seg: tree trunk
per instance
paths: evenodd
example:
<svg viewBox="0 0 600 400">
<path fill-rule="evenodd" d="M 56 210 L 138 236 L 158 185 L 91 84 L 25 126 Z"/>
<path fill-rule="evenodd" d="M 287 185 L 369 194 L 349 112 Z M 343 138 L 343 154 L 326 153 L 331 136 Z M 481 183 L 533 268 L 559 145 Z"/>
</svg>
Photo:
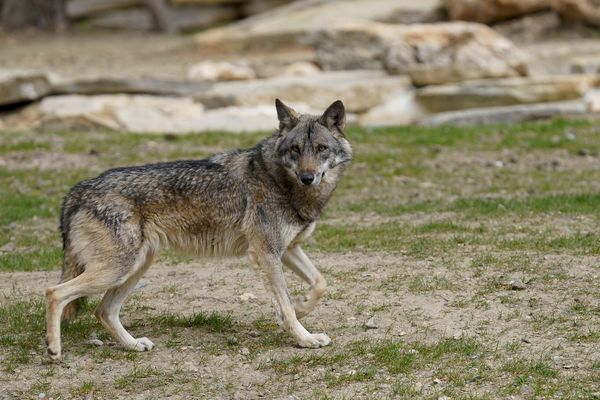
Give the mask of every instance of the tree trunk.
<svg viewBox="0 0 600 400">
<path fill-rule="evenodd" d="M 0 23 L 5 30 L 10 31 L 21 29 L 32 28 L 54 31 L 58 31 L 66 29 L 67 25 L 67 20 L 65 14 L 65 0 L 0 0 L 1 10 Z"/>
</svg>

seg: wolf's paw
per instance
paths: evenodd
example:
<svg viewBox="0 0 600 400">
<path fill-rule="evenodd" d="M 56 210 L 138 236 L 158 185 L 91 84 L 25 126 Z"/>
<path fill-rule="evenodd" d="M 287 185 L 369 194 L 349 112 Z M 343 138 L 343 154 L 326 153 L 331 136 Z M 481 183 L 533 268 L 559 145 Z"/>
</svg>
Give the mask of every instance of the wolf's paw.
<svg viewBox="0 0 600 400">
<path fill-rule="evenodd" d="M 145 337 L 141 337 L 143 338 L 137 338 L 133 344 L 130 348 L 132 350 L 143 352 L 144 351 L 148 351 L 155 347 L 152 341 Z"/>
<path fill-rule="evenodd" d="M 61 353 L 60 349 L 54 349 L 51 347 L 47 347 L 46 351 L 48 356 L 50 359 L 55 361 L 60 359 L 61 357 Z"/>
<path fill-rule="evenodd" d="M 61 357 L 61 348 L 60 344 L 55 344 L 57 343 L 50 344 L 50 340 L 47 336 L 45 339 L 46 347 L 46 352 L 48 356 L 51 360 L 59 360 Z"/>
<path fill-rule="evenodd" d="M 331 339 L 325 334 L 309 334 L 309 335 L 300 339 L 298 343 L 300 347 L 307 348 L 318 348 L 326 346 L 331 344 Z"/>
</svg>

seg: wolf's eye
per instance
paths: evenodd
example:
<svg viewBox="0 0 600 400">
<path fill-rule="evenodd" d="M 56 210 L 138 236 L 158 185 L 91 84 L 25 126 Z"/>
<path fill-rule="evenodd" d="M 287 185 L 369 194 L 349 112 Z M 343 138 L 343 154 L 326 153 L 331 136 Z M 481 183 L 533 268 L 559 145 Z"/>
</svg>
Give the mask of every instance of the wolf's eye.
<svg viewBox="0 0 600 400">
<path fill-rule="evenodd" d="M 300 147 L 297 145 L 292 145 L 291 148 L 292 151 L 298 153 L 300 152 Z"/>
<path fill-rule="evenodd" d="M 317 146 L 317 150 L 318 152 L 322 152 L 326 150 L 327 150 L 327 146 L 321 144 Z"/>
</svg>

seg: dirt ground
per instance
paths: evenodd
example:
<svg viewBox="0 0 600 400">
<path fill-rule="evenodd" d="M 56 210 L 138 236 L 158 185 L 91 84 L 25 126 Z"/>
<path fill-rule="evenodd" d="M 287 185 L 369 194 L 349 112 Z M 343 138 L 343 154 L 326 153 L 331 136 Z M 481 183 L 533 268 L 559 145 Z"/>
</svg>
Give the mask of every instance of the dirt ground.
<svg viewBox="0 0 600 400">
<path fill-rule="evenodd" d="M 302 399 L 314 398 L 317 389 L 328 390 L 321 377 L 326 372 L 339 375 L 350 374 L 356 366 L 339 365 L 321 366 L 291 375 L 266 367 L 272 361 L 337 350 L 356 341 L 398 340 L 405 343 L 434 342 L 445 337 L 475 337 L 502 352 L 514 345 L 514 359 L 524 356 L 534 359 L 551 351 L 553 368 L 564 369 L 567 377 L 587 368 L 587 364 L 598 357 L 598 343 L 572 342 L 565 333 L 557 334 L 556 324 L 549 322 L 547 330 L 531 322 L 537 318 L 567 319 L 564 324 L 571 333 L 598 329 L 570 312 L 574 304 L 594 301 L 585 295 L 573 297 L 571 288 L 598 287 L 597 257 L 548 256 L 540 260 L 544 268 L 566 276 L 541 280 L 520 273 L 504 274 L 470 268 L 471 256 L 431 257 L 420 260 L 399 254 L 370 252 L 338 254 L 314 253 L 314 261 L 324 271 L 329 283 L 329 296 L 304 322 L 312 332 L 327 332 L 333 339 L 332 348 L 312 350 L 300 349 L 278 328 L 269 326 L 281 338 L 270 344 L 260 338 L 270 332 L 254 330 L 252 321 L 273 319 L 269 297 L 258 278 L 244 260 L 202 261 L 173 265 L 155 265 L 143 279 L 124 313 L 126 325 L 134 325 L 134 335 L 150 336 L 157 348 L 134 359 L 134 365 L 150 367 L 155 372 L 120 390 L 113 390 L 116 381 L 132 372 L 131 360 L 98 358 L 99 348 L 92 344 L 79 344 L 74 348 L 64 347 L 64 362 L 51 367 L 42 353 L 35 355 L 30 365 L 21 366 L 2 384 L 4 393 L 29 393 L 46 368 L 52 369 L 50 393 L 62 394 L 62 398 L 76 397 L 81 382 L 94 382 L 94 387 L 101 388 L 99 398 L 236 398 L 245 399 L 298 397 Z M 196 329 L 154 327 L 144 319 L 146 314 L 177 313 L 191 315 L 195 310 L 230 315 L 237 329 L 233 340 L 228 333 L 212 333 Z M 59 274 L 54 272 L 0 274 L 0 296 L 12 300 L 41 298 L 44 288 L 56 282 Z M 390 384 L 378 380 L 374 385 L 342 385 L 328 391 L 333 398 L 387 398 Z M 417 371 L 415 383 L 424 394 L 435 395 L 445 383 L 436 381 L 435 370 Z M 472 382 L 473 393 L 491 393 L 495 383 L 483 384 Z M 526 290 L 516 291 L 509 288 L 514 278 L 527 282 Z M 497 281 L 501 287 L 490 293 L 485 293 L 486 282 Z M 290 276 L 292 292 L 300 292 L 301 285 Z M 103 346 L 121 351 L 113 341 L 105 339 Z M 414 288 L 419 279 L 433 287 Z M 366 329 L 365 325 L 371 318 L 378 329 Z M 256 299 L 243 300 L 241 295 L 252 293 Z M 90 338 L 102 333 L 99 325 Z M 158 376 L 176 384 L 167 386 Z M 502 355 L 503 362 L 513 357 Z M 492 357 L 485 362 L 495 363 Z"/>
</svg>

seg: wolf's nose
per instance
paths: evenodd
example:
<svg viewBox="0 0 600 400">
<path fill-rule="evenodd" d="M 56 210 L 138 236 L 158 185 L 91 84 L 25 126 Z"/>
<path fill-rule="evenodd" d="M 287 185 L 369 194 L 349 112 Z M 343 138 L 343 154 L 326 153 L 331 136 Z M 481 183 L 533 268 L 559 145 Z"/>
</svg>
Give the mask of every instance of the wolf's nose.
<svg viewBox="0 0 600 400">
<path fill-rule="evenodd" d="M 309 185 L 313 183 L 315 177 L 313 176 L 315 175 L 309 172 L 303 172 L 301 173 L 300 174 L 300 178 L 301 182 L 305 185 Z"/>
</svg>

